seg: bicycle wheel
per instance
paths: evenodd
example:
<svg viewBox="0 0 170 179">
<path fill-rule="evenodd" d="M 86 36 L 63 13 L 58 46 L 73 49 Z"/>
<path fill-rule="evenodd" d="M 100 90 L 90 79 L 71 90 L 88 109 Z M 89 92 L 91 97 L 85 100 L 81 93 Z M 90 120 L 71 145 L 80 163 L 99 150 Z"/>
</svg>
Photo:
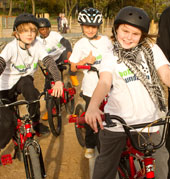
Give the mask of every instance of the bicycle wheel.
<svg viewBox="0 0 170 179">
<path fill-rule="evenodd" d="M 77 139 L 80 145 L 83 147 L 85 146 L 85 131 L 86 133 L 85 128 L 83 125 L 77 125 L 75 122 L 75 130 Z M 84 114 L 83 114 L 85 110 L 84 109 L 83 105 L 82 104 L 78 104 L 76 107 L 75 111 L 75 115 L 82 116 L 84 116 Z"/>
<path fill-rule="evenodd" d="M 37 150 L 33 145 L 29 145 L 27 149 L 27 155 L 26 153 L 27 159 L 27 171 L 29 175 L 30 179 L 42 179 L 41 167 L 40 163 L 39 154 Z"/>
<path fill-rule="evenodd" d="M 70 113 L 73 114 L 75 106 L 75 104 L 74 95 L 70 95 L 70 93 L 68 92 L 66 92 L 66 101 L 67 101 L 66 105 L 66 109 L 69 110 Z M 73 88 L 70 82 L 67 82 L 66 85 L 66 89 L 68 90 L 71 89 L 69 90 L 73 89 Z"/>
<path fill-rule="evenodd" d="M 48 120 L 51 131 L 53 135 L 57 137 L 58 136 L 60 135 L 61 131 L 62 124 L 62 120 L 60 112 L 60 98 L 50 97 L 49 98 L 47 104 L 48 116 Z"/>
</svg>

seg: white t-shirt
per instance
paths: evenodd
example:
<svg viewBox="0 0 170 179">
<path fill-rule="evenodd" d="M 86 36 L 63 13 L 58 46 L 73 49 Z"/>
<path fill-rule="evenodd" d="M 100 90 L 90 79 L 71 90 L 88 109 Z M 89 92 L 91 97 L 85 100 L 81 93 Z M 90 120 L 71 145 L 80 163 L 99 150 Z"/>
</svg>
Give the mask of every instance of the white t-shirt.
<svg viewBox="0 0 170 179">
<path fill-rule="evenodd" d="M 31 56 L 29 56 L 27 50 L 24 50 L 19 47 L 19 40 L 18 42 L 15 38 L 14 40 L 7 44 L 1 53 L 0 56 L 1 57 L 5 60 L 6 64 L 6 67 L 3 73 L 1 74 L 0 79 L 0 90 L 8 90 L 12 88 L 18 81 L 22 76 L 26 76 L 29 75 L 33 76 L 34 72 L 36 71 L 37 67 L 38 60 L 44 60 L 42 59 L 48 55 L 48 54 L 44 49 L 38 40 L 35 40 L 34 42 L 29 49 Z"/>
<path fill-rule="evenodd" d="M 36 38 L 40 41 L 44 48 L 47 52 L 54 60 L 55 62 L 58 59 L 66 48 L 60 43 L 60 40 L 64 37 L 62 36 L 58 33 L 54 31 L 50 31 L 49 36 L 44 39 L 40 37 L 38 37 Z"/>
<path fill-rule="evenodd" d="M 113 88 L 110 92 L 108 102 L 105 107 L 104 112 L 112 114 L 117 115 L 121 117 L 126 121 L 128 125 L 151 122 L 159 118 L 158 112 L 159 112 L 158 108 L 153 102 L 148 92 L 144 86 L 141 82 L 128 68 L 124 63 L 117 64 L 118 57 L 111 54 L 107 54 L 102 61 L 100 71 L 101 72 L 107 71 L 112 73 L 113 77 Z M 154 58 L 154 62 L 156 69 L 159 69 L 162 65 L 169 64 L 169 63 L 165 56 L 158 46 L 155 43 L 152 48 Z M 124 131 L 121 125 L 116 126 L 118 127 L 108 128 L 108 130 L 115 131 Z M 145 71 L 147 71 L 148 68 L 143 54 L 142 53 L 143 66 Z M 150 132 L 155 132 L 160 128 L 157 126 L 154 127 L 150 128 Z M 148 78 L 151 79 L 149 72 L 145 72 Z M 148 128 L 142 131 L 144 132 L 148 132 Z"/>
<path fill-rule="evenodd" d="M 111 42 L 107 36 L 100 36 L 102 37 L 98 40 L 90 40 L 86 38 L 83 38 L 81 39 L 77 42 L 76 43 L 73 49 L 73 51 L 69 59 L 72 62 L 77 63 L 89 55 L 92 50 L 92 55 L 96 57 L 96 60 L 93 66 L 94 66 L 98 69 L 100 68 L 100 64 L 103 58 L 103 54 L 107 52 L 108 51 L 112 51 L 113 46 Z M 98 81 L 98 78 L 97 73 L 92 71 L 88 72 L 87 70 L 83 70 L 84 74 L 84 79 L 83 77 L 82 85 L 81 89 L 82 89 L 84 95 L 91 97 L 96 86 Z"/>
</svg>

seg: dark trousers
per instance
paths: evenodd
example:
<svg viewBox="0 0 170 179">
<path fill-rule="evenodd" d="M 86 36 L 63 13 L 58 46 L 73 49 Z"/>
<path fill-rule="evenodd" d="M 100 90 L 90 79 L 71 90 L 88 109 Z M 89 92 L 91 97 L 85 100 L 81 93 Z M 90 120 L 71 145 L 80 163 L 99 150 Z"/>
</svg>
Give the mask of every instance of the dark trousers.
<svg viewBox="0 0 170 179">
<path fill-rule="evenodd" d="M 87 124 L 85 124 L 86 133 L 85 136 L 85 140 L 86 148 L 95 148 L 95 147 L 97 144 L 97 139 L 98 135 L 97 137 L 98 134 L 94 133 L 93 129 Z M 83 95 L 83 99 L 84 99 L 86 104 L 85 107 L 85 112 L 87 109 L 91 98 L 87 96 Z"/>
<path fill-rule="evenodd" d="M 119 163 L 121 156 L 121 154 L 124 149 L 126 145 L 126 141 L 127 137 L 125 133 L 123 132 L 113 132 L 106 130 L 100 130 L 99 134 L 100 146 L 100 152 L 96 159 L 95 164 L 93 176 L 93 179 L 115 179 Z M 164 144 L 161 148 L 157 149 L 153 156 L 155 159 L 155 179 L 167 179 L 168 168 L 167 164 L 169 155 L 167 150 Z M 151 141 L 157 145 L 160 141 L 161 137 L 159 133 L 152 133 L 151 135 L 150 133 Z M 134 139 L 136 144 L 138 144 L 138 134 L 134 133 L 133 132 L 132 136 Z M 142 133 L 142 134 L 148 141 L 148 134 L 146 133 Z M 140 138 L 140 143 L 142 146 L 143 140 L 143 138 Z"/>
<path fill-rule="evenodd" d="M 25 99 L 29 101 L 38 99 L 39 94 L 40 94 L 38 90 L 35 87 L 33 83 L 33 77 L 28 75 L 29 76 L 21 77 L 20 79 L 13 87 L 12 89 L 8 90 L 0 91 L 0 98 L 7 98 L 11 101 L 15 101 L 16 93 L 18 94 L 22 94 Z M 28 111 L 29 109 L 29 112 L 32 117 L 32 121 L 34 122 L 38 122 L 40 119 L 40 105 L 38 101 L 37 103 L 33 104 L 30 105 Z"/>
<path fill-rule="evenodd" d="M 166 146 L 169 153 L 170 155 L 170 126 L 168 130 L 168 135 L 166 143 Z M 170 89 L 168 89 L 168 110 L 170 110 Z M 168 164 L 169 168 L 168 179 L 170 179 L 170 160 L 169 158 Z"/>
</svg>

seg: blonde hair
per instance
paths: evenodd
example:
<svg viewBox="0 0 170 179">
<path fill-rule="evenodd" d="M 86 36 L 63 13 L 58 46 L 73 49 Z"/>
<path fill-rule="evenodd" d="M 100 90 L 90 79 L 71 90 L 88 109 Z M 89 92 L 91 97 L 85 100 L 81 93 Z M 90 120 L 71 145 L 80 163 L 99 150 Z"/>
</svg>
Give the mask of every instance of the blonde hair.
<svg viewBox="0 0 170 179">
<path fill-rule="evenodd" d="M 21 33 L 25 31 L 26 30 L 30 29 L 31 30 L 35 30 L 36 32 L 36 37 L 38 34 L 38 30 L 37 26 L 32 23 L 23 23 L 19 25 L 18 25 L 17 29 L 12 33 L 12 36 L 15 36 L 15 38 L 17 33 Z"/>
</svg>

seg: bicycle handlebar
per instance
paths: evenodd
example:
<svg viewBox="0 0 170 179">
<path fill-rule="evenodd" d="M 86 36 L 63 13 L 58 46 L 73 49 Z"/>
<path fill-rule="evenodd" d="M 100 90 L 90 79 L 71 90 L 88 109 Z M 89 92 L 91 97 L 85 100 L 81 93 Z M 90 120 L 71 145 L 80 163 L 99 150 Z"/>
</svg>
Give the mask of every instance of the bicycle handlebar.
<svg viewBox="0 0 170 179">
<path fill-rule="evenodd" d="M 113 119 L 119 121 L 122 125 L 124 129 L 125 132 L 129 138 L 133 147 L 138 150 L 140 151 L 144 151 L 148 150 L 147 146 L 148 145 L 152 146 L 153 148 L 149 149 L 151 150 L 160 148 L 165 142 L 166 141 L 167 131 L 165 132 L 169 124 L 169 119 L 168 117 L 164 120 L 161 118 L 155 121 L 146 123 L 131 125 L 128 126 L 124 119 L 119 116 L 115 115 L 110 115 L 109 113 L 105 113 L 102 117 L 102 121 L 105 121 L 106 123 L 107 124 L 103 127 L 113 127 L 117 126 L 117 123 L 112 121 Z M 163 133 L 162 138 L 159 144 L 155 145 L 151 143 L 147 143 L 147 145 L 142 145 L 144 146 L 137 146 L 132 137 L 131 134 L 130 130 L 135 129 L 143 128 L 149 126 L 158 126 L 160 125 L 164 125 Z M 85 117 L 75 117 L 75 122 L 79 124 L 81 124 L 85 123 Z"/>
</svg>

